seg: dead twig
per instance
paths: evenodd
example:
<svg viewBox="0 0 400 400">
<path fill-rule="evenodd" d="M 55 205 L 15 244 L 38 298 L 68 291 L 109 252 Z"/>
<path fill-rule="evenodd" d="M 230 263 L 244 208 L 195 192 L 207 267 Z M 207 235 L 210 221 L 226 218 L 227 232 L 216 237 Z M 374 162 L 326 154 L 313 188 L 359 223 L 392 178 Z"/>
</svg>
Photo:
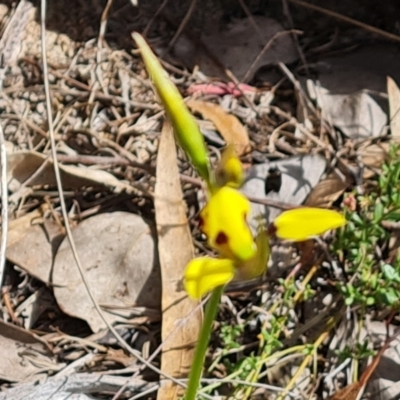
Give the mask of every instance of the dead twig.
<svg viewBox="0 0 400 400">
<path fill-rule="evenodd" d="M 286 35 L 298 35 L 302 34 L 302 31 L 301 31 L 293 29 L 292 30 L 279 32 L 274 35 L 265 45 L 256 58 L 250 66 L 246 72 L 245 76 L 243 77 L 242 82 L 247 83 L 247 82 L 254 73 L 260 60 L 264 55 L 270 48 L 274 42 L 276 40 L 280 37 Z"/>
<path fill-rule="evenodd" d="M 0 290 L 2 285 L 5 267 L 6 259 L 7 238 L 8 234 L 8 198 L 7 175 L 7 158 L 4 135 L 3 130 L 0 124 L 0 156 L 1 178 L 1 219 L 2 217 L 1 226 L 1 231 L 0 254 Z"/>
<path fill-rule="evenodd" d="M 169 43 L 166 51 L 170 51 L 174 45 L 177 40 L 184 30 L 195 8 L 197 1 L 198 0 L 192 0 L 192 1 L 189 8 L 186 13 L 181 23 L 178 28 L 173 37 Z"/>
<path fill-rule="evenodd" d="M 108 17 L 111 7 L 113 3 L 113 0 L 108 0 L 101 16 L 101 20 L 98 38 L 98 47 L 99 49 L 103 48 L 106 43 L 105 42 L 104 37 L 106 32 Z"/>
<path fill-rule="evenodd" d="M 362 22 L 354 19 L 335 12 L 316 5 L 311 4 L 301 0 L 287 0 L 290 2 L 297 5 L 311 10 L 316 11 L 339 20 L 359 27 L 375 34 L 400 43 L 400 36 L 390 33 Z"/>
<path fill-rule="evenodd" d="M 307 61 L 298 40 L 298 38 L 296 34 L 292 34 L 292 37 L 296 48 L 302 62 L 304 68 L 307 74 L 308 77 L 309 75 L 309 70 L 308 66 Z M 282 0 L 282 4 L 283 12 L 286 17 L 290 29 L 293 30 L 295 25 L 294 25 L 293 21 L 287 1 L 288 0 Z"/>
<path fill-rule="evenodd" d="M 162 4 L 159 6 L 157 10 L 153 16 L 147 24 L 143 32 L 142 33 L 143 36 L 146 37 L 149 31 L 151 26 L 154 22 L 155 20 L 160 14 L 168 3 L 168 0 L 164 0 Z"/>
</svg>

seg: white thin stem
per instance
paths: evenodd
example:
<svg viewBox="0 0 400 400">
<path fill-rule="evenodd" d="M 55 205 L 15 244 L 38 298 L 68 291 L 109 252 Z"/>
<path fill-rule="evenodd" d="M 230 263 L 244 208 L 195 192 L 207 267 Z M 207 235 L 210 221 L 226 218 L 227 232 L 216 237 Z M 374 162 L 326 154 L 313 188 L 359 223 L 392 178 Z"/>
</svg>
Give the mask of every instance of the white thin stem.
<svg viewBox="0 0 400 400">
<path fill-rule="evenodd" d="M 6 259 L 6 254 L 8 231 L 8 198 L 7 175 L 7 158 L 4 135 L 3 130 L 0 124 L 0 156 L 1 178 L 1 216 L 2 220 L 1 227 L 0 255 L 0 289 L 1 289 L 4 276 L 5 267 Z"/>
<path fill-rule="evenodd" d="M 51 145 L 51 152 L 53 160 L 54 170 L 57 187 L 59 195 L 61 209 L 67 236 L 73 255 L 78 270 L 89 297 L 95 309 L 104 323 L 116 338 L 121 346 L 123 348 L 156 373 L 172 381 L 179 386 L 186 387 L 180 380 L 176 379 L 171 376 L 164 373 L 150 363 L 137 351 L 132 348 L 118 333 L 106 318 L 91 290 L 85 275 L 73 238 L 72 233 L 68 220 L 68 214 L 65 202 L 59 167 L 57 159 L 56 145 L 54 132 L 51 100 L 50 87 L 48 77 L 48 70 L 46 46 L 46 32 L 45 28 L 46 12 L 46 0 L 41 0 L 41 39 L 43 66 L 43 77 L 45 92 L 48 123 L 49 131 L 49 137 Z"/>
</svg>

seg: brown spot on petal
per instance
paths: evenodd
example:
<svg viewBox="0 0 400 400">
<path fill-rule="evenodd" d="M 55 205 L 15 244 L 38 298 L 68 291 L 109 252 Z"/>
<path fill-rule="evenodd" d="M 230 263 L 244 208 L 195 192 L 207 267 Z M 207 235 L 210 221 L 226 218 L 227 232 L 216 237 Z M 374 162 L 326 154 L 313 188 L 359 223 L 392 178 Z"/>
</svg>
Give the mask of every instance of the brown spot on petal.
<svg viewBox="0 0 400 400">
<path fill-rule="evenodd" d="M 275 235 L 277 231 L 277 227 L 273 224 L 275 223 L 271 223 L 268 227 L 268 233 L 270 237 L 276 236 Z"/>
<path fill-rule="evenodd" d="M 220 231 L 217 235 L 216 240 L 216 244 L 221 245 L 227 244 L 228 242 L 228 238 L 226 234 L 224 232 Z"/>
<path fill-rule="evenodd" d="M 204 222 L 205 222 L 203 218 L 204 217 L 199 216 L 199 227 L 201 230 L 204 226 Z"/>
</svg>

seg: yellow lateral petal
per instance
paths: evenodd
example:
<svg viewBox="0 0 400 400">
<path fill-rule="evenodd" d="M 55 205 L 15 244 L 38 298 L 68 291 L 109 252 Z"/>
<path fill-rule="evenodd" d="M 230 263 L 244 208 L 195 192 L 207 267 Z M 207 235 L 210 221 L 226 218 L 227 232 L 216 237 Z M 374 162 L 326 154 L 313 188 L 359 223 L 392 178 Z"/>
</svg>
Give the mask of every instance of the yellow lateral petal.
<svg viewBox="0 0 400 400">
<path fill-rule="evenodd" d="M 224 257 L 244 261 L 253 257 L 256 252 L 256 246 L 254 242 L 252 234 L 246 220 L 247 215 L 250 210 L 250 202 L 238 190 L 225 186 L 216 191 L 203 209 L 200 214 L 200 225 L 203 232 L 207 235 L 209 245 L 214 248 Z"/>
<path fill-rule="evenodd" d="M 338 212 L 331 210 L 305 207 L 286 211 L 281 214 L 274 220 L 273 225 L 276 230 L 276 234 L 279 238 L 296 241 L 302 241 L 320 235 L 329 230 L 338 228 L 342 226 L 347 222 L 344 216 Z"/>
<path fill-rule="evenodd" d="M 234 275 L 234 261 L 227 259 L 216 259 L 208 257 L 204 257 L 200 258 L 197 258 L 190 261 L 186 268 L 184 276 L 184 283 L 185 289 L 189 296 L 194 299 L 199 299 L 217 287 L 225 284 L 232 280 Z"/>
</svg>

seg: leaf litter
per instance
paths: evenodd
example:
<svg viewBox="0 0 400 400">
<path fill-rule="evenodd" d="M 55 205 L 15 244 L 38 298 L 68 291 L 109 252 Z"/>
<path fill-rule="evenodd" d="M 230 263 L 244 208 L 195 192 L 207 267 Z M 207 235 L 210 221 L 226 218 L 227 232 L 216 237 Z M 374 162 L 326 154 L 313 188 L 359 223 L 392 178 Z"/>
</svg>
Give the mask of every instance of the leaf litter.
<svg viewBox="0 0 400 400">
<path fill-rule="evenodd" d="M 119 11 L 113 11 L 109 23 L 111 48 L 98 47 L 94 41 L 73 41 L 77 26 L 67 27 L 68 34 L 49 33 L 50 73 L 62 175 L 75 240 L 93 289 L 104 313 L 128 342 L 146 357 L 153 355 L 162 369 L 183 378 L 190 364 L 192 344 L 201 319 L 195 304 L 182 301 L 169 308 L 164 305 L 182 295 L 181 269 L 194 253 L 208 251 L 195 222 L 199 182 L 179 152 L 176 172 L 171 140 L 160 147 L 155 174 L 163 115 L 138 57 L 120 48 L 122 34 L 113 33 L 113 23 L 122 29 Z M 362 75 L 354 54 L 343 69 L 338 66 L 339 80 L 321 73 L 321 83 L 310 84 L 319 94 L 303 104 L 299 101 L 303 95 L 272 67 L 280 62 L 289 64 L 299 59 L 296 41 L 276 20 L 259 16 L 235 20 L 219 32 L 205 29 L 200 39 L 218 59 L 217 69 L 208 52 L 200 54 L 199 69 L 191 73 L 171 65 L 166 67 L 182 92 L 189 95 L 189 103 L 201 104 L 199 123 L 210 136 L 217 130 L 222 135 L 208 141 L 214 163 L 225 143 L 238 145 L 248 168 L 244 192 L 252 197 L 255 218 L 261 214 L 272 220 L 282 208 L 309 204 L 328 207 L 340 205 L 344 191 L 350 191 L 377 174 L 388 153 L 390 140 L 385 129 L 390 120 L 391 136 L 397 137 L 398 77 L 394 63 L 380 75 L 376 86 L 370 72 Z M 125 385 L 121 399 L 149 391 L 148 398 L 155 398 L 159 382 L 164 386 L 159 395 L 177 399 L 177 388 L 136 365 L 131 357 L 111 354 L 119 345 L 96 315 L 78 276 L 64 232 L 49 150 L 41 73 L 40 32 L 31 2 L 20 1 L 4 30 L 0 43 L 7 67 L 0 102 L 8 152 L 10 203 L 10 224 L 6 276 L 2 297 L 2 323 L 0 343 L 9 363 L 1 369 L 2 389 L 0 399 L 46 398 L 56 392 L 59 398 L 110 398 Z M 224 297 L 218 324 L 248 325 L 248 331 L 237 339 L 238 347 L 221 356 L 225 348 L 216 334 L 209 352 L 210 377 L 229 380 L 212 393 L 221 396 L 236 389 L 227 376 L 229 364 L 250 353 L 259 339 L 260 326 L 268 325 L 268 311 L 282 296 L 281 280 L 293 275 L 300 288 L 306 273 L 304 255 L 288 244 L 273 247 L 273 252 L 284 251 L 285 267 L 248 286 L 233 286 Z M 338 373 L 317 388 L 308 368 L 303 370 L 303 383 L 293 390 L 299 398 L 324 398 L 352 382 L 348 375 Z M 291 316 L 285 335 L 309 343 L 315 335 L 300 328 L 313 320 L 299 302 Z M 270 374 L 261 375 L 260 384 L 275 384 L 281 388 L 295 375 L 300 363 L 288 361 L 270 368 Z M 218 64 L 230 68 L 239 80 L 246 76 L 246 87 L 240 82 L 217 85 L 208 76 L 227 78 Z M 389 115 L 376 94 L 355 92 L 364 89 L 386 91 L 382 86 L 387 74 L 394 78 L 388 81 Z M 332 354 L 317 369 L 322 374 L 339 368 L 338 359 Z M 158 32 L 159 24 L 149 37 L 159 37 L 161 49 L 170 31 Z M 142 32 L 148 20 L 141 18 L 128 26 Z M 345 76 L 349 63 L 358 66 L 353 79 Z M 253 394 L 276 399 L 265 386 Z M 192 50 L 196 44 L 187 28 L 183 33 Z M 385 383 L 374 377 L 373 391 L 382 389 Z M 325 276 L 320 273 L 312 284 L 316 290 Z M 90 22 L 104 10 L 92 8 Z M 174 225 L 170 232 L 163 229 L 165 221 Z M 181 52 L 175 45 L 175 57 L 187 57 Z M 161 20 L 169 26 L 168 17 L 161 12 Z M 321 270 L 326 272 L 330 260 L 325 260 Z M 322 303 L 323 312 L 330 312 L 330 306 Z M 304 105 L 298 114 L 295 102 Z M 78 7 L 74 11 L 78 16 L 84 11 Z M 171 206 L 167 203 L 171 197 L 177 201 Z M 264 76 L 273 81 L 260 83 Z M 303 113 L 307 120 L 294 118 Z M 182 194 L 176 181 L 181 178 Z M 229 51 L 220 52 L 221 44 Z"/>
</svg>

